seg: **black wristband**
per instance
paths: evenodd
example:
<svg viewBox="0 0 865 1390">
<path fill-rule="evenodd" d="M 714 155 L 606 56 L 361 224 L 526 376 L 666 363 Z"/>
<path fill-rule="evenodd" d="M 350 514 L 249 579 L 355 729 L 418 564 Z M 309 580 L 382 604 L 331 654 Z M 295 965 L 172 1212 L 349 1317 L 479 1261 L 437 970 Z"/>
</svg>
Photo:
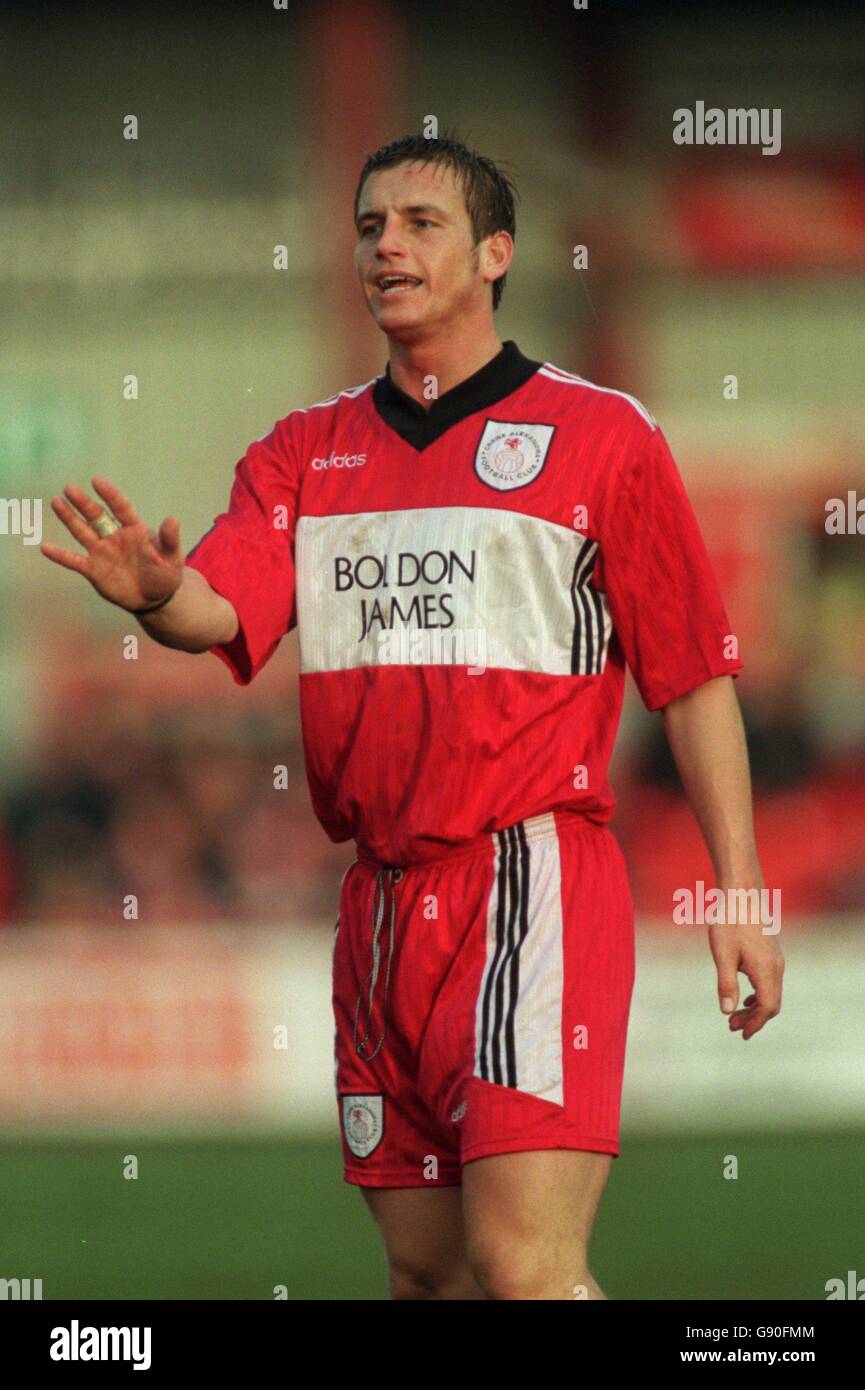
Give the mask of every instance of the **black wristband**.
<svg viewBox="0 0 865 1390">
<path fill-rule="evenodd" d="M 127 610 L 132 614 L 136 616 L 145 615 L 157 611 L 166 605 L 174 596 L 177 591 L 175 590 L 165 598 L 158 603 L 150 607 L 136 610 Z"/>
</svg>

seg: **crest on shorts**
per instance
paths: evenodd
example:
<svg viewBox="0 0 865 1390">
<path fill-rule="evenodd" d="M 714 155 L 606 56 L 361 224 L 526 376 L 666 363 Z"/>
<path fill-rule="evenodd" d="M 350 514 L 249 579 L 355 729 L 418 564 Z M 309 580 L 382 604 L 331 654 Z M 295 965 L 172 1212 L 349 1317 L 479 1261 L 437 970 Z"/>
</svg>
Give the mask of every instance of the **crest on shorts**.
<svg viewBox="0 0 865 1390">
<path fill-rule="evenodd" d="M 342 1095 L 342 1112 L 343 1126 L 346 1142 L 351 1152 L 359 1158 L 366 1158 L 375 1150 L 383 1137 L 384 1121 L 383 1096 L 379 1094 Z"/>
<path fill-rule="evenodd" d="M 474 458 L 475 472 L 482 482 L 500 491 L 510 491 L 526 486 L 536 478 L 543 468 L 555 429 L 553 425 L 529 423 L 510 423 L 487 419 Z"/>
</svg>

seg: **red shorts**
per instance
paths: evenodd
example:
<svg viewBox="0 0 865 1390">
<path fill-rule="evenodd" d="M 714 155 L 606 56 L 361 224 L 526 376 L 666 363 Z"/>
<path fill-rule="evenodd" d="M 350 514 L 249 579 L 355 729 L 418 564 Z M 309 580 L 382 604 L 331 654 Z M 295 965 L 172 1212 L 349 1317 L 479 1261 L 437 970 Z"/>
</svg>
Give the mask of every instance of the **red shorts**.
<svg viewBox="0 0 865 1390">
<path fill-rule="evenodd" d="M 618 1155 L 620 1104 L 634 964 L 634 912 L 623 856 L 610 830 L 578 816 L 557 813 L 530 819 L 439 860 L 405 868 L 385 867 L 359 859 L 343 878 L 333 955 L 336 1081 L 347 1181 L 375 1188 L 459 1184 L 462 1164 L 492 1154 L 541 1149 L 584 1149 Z"/>
</svg>

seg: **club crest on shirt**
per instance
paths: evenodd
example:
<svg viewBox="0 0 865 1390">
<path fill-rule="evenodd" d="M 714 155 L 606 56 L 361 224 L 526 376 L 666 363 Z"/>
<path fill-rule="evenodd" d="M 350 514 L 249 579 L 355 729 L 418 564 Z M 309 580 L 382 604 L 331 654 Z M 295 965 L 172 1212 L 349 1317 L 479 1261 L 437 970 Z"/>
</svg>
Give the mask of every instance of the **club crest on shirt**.
<svg viewBox="0 0 865 1390">
<path fill-rule="evenodd" d="M 342 1107 L 343 1125 L 347 1146 L 356 1157 L 364 1158 L 373 1152 L 380 1142 L 383 1135 L 384 1125 L 383 1098 L 381 1094 L 342 1095 Z"/>
<path fill-rule="evenodd" d="M 475 454 L 474 468 L 479 479 L 489 486 L 501 491 L 514 490 L 525 486 L 536 478 L 543 468 L 555 429 L 553 425 L 526 423 L 510 423 L 487 419 Z"/>
</svg>

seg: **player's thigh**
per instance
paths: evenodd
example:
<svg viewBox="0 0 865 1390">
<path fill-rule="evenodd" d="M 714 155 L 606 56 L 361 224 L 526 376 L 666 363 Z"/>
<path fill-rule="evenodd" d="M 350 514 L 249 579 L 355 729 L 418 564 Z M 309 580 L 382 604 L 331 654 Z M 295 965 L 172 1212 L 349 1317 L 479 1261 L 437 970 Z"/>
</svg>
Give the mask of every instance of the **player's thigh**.
<svg viewBox="0 0 865 1390">
<path fill-rule="evenodd" d="M 588 1249 L 596 1212 L 609 1175 L 612 1155 L 582 1150 L 539 1150 L 490 1156 L 466 1163 L 463 1168 L 462 1203 L 467 1255 L 476 1273 L 506 1263 L 511 1267 L 542 1262 L 545 1267 L 566 1267 L 583 1273 L 587 1268 Z"/>
<path fill-rule="evenodd" d="M 387 1254 L 392 1294 L 396 1297 L 482 1298 L 483 1294 L 475 1281 L 466 1258 L 460 1189 L 457 1185 L 434 1188 L 375 1189 L 361 1188 L 365 1200 L 382 1234 Z"/>
</svg>

